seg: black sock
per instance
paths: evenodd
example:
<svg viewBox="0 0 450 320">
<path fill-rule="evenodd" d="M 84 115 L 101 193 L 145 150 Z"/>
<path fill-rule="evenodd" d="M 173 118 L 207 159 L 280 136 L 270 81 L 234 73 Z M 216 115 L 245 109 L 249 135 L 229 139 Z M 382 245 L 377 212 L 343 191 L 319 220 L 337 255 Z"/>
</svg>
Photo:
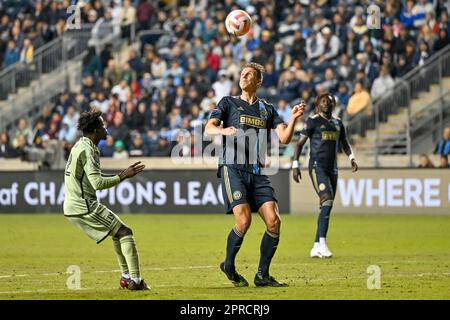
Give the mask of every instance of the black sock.
<svg viewBox="0 0 450 320">
<path fill-rule="evenodd" d="M 269 269 L 271 261 L 276 251 L 279 241 L 279 234 L 275 234 L 268 231 L 266 231 L 263 236 L 260 249 L 261 253 L 260 261 L 258 271 L 261 275 L 265 276 L 269 276 Z"/>
<path fill-rule="evenodd" d="M 319 242 L 319 238 L 326 238 L 329 224 L 329 219 L 332 207 L 333 206 L 328 206 L 326 205 L 321 207 L 320 212 L 318 219 L 318 223 L 316 237 L 315 242 Z"/>
<path fill-rule="evenodd" d="M 234 227 L 228 235 L 226 252 L 225 267 L 226 271 L 234 271 L 235 269 L 235 258 L 242 244 L 244 235 L 242 234 Z"/>
</svg>

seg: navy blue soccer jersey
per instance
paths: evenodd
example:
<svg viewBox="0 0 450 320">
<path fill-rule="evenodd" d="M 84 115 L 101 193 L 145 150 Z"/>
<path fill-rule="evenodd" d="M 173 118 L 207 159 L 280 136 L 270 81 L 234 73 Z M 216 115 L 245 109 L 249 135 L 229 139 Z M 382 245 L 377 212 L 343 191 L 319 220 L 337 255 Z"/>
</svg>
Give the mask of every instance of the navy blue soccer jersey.
<svg viewBox="0 0 450 320">
<path fill-rule="evenodd" d="M 310 140 L 310 166 L 312 164 L 327 168 L 337 169 L 337 155 L 340 142 L 344 141 L 346 138 L 346 134 L 345 129 L 341 120 L 333 117 L 329 120 L 319 114 L 315 114 L 307 119 L 301 134 L 307 136 Z"/>
<path fill-rule="evenodd" d="M 284 122 L 275 109 L 274 106 L 258 98 L 252 105 L 238 97 L 226 96 L 220 100 L 216 108 L 211 112 L 210 119 L 217 119 L 223 122 L 223 128 L 232 127 L 238 128 L 238 135 L 231 137 L 223 136 L 222 145 L 223 150 L 219 157 L 219 168 L 225 164 L 232 167 L 255 174 L 261 174 L 260 170 L 264 165 L 264 159 L 270 139 L 271 130 Z"/>
</svg>

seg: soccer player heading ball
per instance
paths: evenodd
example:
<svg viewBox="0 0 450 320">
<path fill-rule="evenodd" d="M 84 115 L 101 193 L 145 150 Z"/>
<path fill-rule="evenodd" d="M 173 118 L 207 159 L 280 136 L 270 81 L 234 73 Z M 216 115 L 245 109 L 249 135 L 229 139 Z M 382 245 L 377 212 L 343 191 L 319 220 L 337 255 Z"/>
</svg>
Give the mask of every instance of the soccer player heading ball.
<svg viewBox="0 0 450 320">
<path fill-rule="evenodd" d="M 82 131 L 83 136 L 72 148 L 65 170 L 65 190 L 64 213 L 68 220 L 85 232 L 89 237 L 98 243 L 102 242 L 107 236 L 112 235 L 113 245 L 122 274 L 119 286 L 133 290 L 149 290 L 147 284 L 140 277 L 139 256 L 133 236 L 132 230 L 120 220 L 118 216 L 96 200 L 96 190 L 112 188 L 125 179 L 130 178 L 144 170 L 145 166 L 138 161 L 118 174 L 109 176 L 102 174 L 100 167 L 98 143 L 107 138 L 107 132 L 100 112 L 84 112 L 78 120 L 78 129 Z"/>
<path fill-rule="evenodd" d="M 320 204 L 320 211 L 315 242 L 310 254 L 311 257 L 329 258 L 333 256 L 327 245 L 326 240 L 330 214 L 336 192 L 338 175 L 337 160 L 337 155 L 340 141 L 343 150 L 349 158 L 352 166 L 352 171 L 356 172 L 358 168 L 352 149 L 347 139 L 345 129 L 341 120 L 332 116 L 332 112 L 336 104 L 335 98 L 331 95 L 326 93 L 317 97 L 315 101 L 316 113 L 308 118 L 305 124 L 296 148 L 292 169 L 293 175 L 293 179 L 298 183 L 301 178 L 301 174 L 298 160 L 301 153 L 302 149 L 308 138 L 310 139 L 310 148 L 309 173 L 315 190 L 319 196 Z"/>
<path fill-rule="evenodd" d="M 233 213 L 235 218 L 235 225 L 229 234 L 227 241 L 226 260 L 219 266 L 235 286 L 248 286 L 246 279 L 235 270 L 235 258 L 243 242 L 244 237 L 251 224 L 251 212 L 258 212 L 266 225 L 267 229 L 263 236 L 261 243 L 261 254 L 258 271 L 254 279 L 255 286 L 286 286 L 273 278 L 269 273 L 269 267 L 278 245 L 280 234 L 280 227 L 281 223 L 275 193 L 267 176 L 261 173 L 264 166 L 261 154 L 261 150 L 270 137 L 270 129 L 275 129 L 281 143 L 286 144 L 290 142 L 293 134 L 296 121 L 303 115 L 305 105 L 303 101 L 300 105 L 294 107 L 289 124 L 285 124 L 278 114 L 274 107 L 256 96 L 257 89 L 261 86 L 264 68 L 260 65 L 255 63 L 248 63 L 241 72 L 239 85 L 243 93 L 239 96 L 226 96 L 220 100 L 217 107 L 211 114 L 205 129 L 206 135 L 223 135 L 223 152 L 219 158 L 219 164 L 218 175 L 221 179 L 223 196 L 227 213 Z"/>
</svg>

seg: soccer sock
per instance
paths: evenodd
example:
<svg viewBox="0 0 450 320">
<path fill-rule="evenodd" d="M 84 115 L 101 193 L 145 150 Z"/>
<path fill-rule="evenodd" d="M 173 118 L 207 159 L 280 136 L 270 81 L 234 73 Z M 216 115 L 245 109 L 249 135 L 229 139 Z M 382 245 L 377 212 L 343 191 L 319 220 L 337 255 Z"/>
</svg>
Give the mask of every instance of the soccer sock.
<svg viewBox="0 0 450 320">
<path fill-rule="evenodd" d="M 132 235 L 128 235 L 120 238 L 120 243 L 122 251 L 128 265 L 130 274 L 132 280 L 139 284 L 141 279 L 140 279 L 139 256 L 136 246 L 135 241 Z"/>
<path fill-rule="evenodd" d="M 119 238 L 112 237 L 113 243 L 113 245 L 122 275 L 122 277 L 129 278 L 129 271 L 128 267 L 127 262 L 122 252 L 121 244 Z"/>
<path fill-rule="evenodd" d="M 236 226 L 234 227 L 233 227 L 228 236 L 227 241 L 226 255 L 225 264 L 225 268 L 228 272 L 230 270 L 234 271 L 235 269 L 235 258 L 240 249 L 242 242 L 243 242 L 244 234 L 243 234 L 237 230 Z"/>
<path fill-rule="evenodd" d="M 320 240 L 318 239 L 322 238 L 326 238 L 329 224 L 329 219 L 332 207 L 333 206 L 328 203 L 324 203 L 324 205 L 322 205 L 318 219 L 318 224 L 316 236 L 316 241 L 314 242 L 319 242 Z M 331 204 L 333 203 L 330 200 Z"/>
<path fill-rule="evenodd" d="M 320 233 L 319 235 L 320 226 L 319 228 L 321 221 L 321 215 L 320 215 L 322 211 L 322 206 L 320 206 L 320 208 L 317 224 L 315 239 L 315 244 L 318 244 L 319 243 Z"/>
<path fill-rule="evenodd" d="M 261 254 L 258 272 L 264 276 L 269 276 L 269 269 L 271 261 L 276 251 L 279 241 L 279 234 L 272 233 L 266 230 L 262 238 L 260 250 Z"/>
</svg>

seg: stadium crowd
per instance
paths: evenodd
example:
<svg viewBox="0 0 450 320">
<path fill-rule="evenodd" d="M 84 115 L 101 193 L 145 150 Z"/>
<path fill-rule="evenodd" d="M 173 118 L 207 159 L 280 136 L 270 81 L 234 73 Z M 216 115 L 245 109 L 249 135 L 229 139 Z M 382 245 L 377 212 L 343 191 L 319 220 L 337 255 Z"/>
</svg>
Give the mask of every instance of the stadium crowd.
<svg viewBox="0 0 450 320">
<path fill-rule="evenodd" d="M 62 92 L 55 104 L 43 107 L 41 116 L 35 124 L 22 119 L 11 141 L 13 152 L 5 154 L 19 154 L 27 144 L 40 148 L 49 140 L 60 140 L 67 153 L 79 135 L 76 128 L 77 120 L 81 112 L 94 108 L 103 111 L 110 135 L 100 147 L 102 157 L 126 158 L 132 156 L 169 156 L 174 143 L 171 138 L 180 128 L 191 132 L 197 127 L 203 125 L 209 114 L 223 95 L 239 95 L 238 79 L 241 66 L 250 60 L 264 65 L 267 70 L 258 96 L 275 104 L 285 121 L 289 121 L 291 106 L 304 99 L 312 112 L 313 97 L 327 91 L 335 95 L 338 104 L 335 113 L 346 120 L 359 113 L 372 113 L 372 102 L 394 87 L 395 81 L 417 66 L 421 65 L 435 53 L 450 43 L 450 2 L 445 0 L 398 0 L 374 1 L 380 7 L 381 19 L 380 29 L 369 29 L 366 23 L 366 9 L 373 1 L 304 0 L 290 1 L 245 0 L 231 1 L 184 0 L 173 6 L 170 1 L 131 0 L 95 1 L 88 2 L 83 8 L 83 21 L 94 22 L 98 19 L 119 19 L 124 37 L 129 36 L 129 25 L 136 24 L 137 30 L 160 29 L 170 32 L 170 36 L 152 37 L 144 39 L 140 50 L 131 50 L 127 62 L 121 63 L 109 44 L 100 53 L 91 47 L 83 60 L 82 86 L 80 92 Z M 5 66 L 23 54 L 12 56 L 12 50 L 24 50 L 28 38 L 34 47 L 62 33 L 64 20 L 59 12 L 68 5 L 68 0 L 52 1 L 38 0 L 13 14 L 2 11 L 1 25 L 3 49 L 8 44 L 3 60 Z M 236 8 L 244 9 L 251 14 L 254 24 L 252 30 L 242 38 L 229 37 L 223 24 L 227 13 Z M 7 133 L 2 133 L 2 144 L 8 144 Z M 199 152 L 192 143 L 189 153 L 194 154 Z"/>
</svg>

